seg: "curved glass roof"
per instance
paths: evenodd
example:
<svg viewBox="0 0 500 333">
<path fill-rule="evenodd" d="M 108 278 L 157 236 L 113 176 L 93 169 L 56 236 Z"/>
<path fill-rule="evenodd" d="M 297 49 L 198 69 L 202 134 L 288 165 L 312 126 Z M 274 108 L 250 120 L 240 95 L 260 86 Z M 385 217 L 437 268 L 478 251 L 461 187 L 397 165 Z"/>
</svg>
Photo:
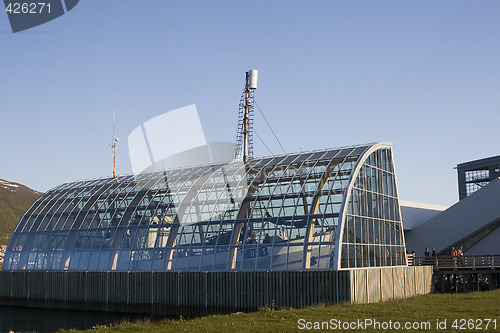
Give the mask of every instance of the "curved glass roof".
<svg viewBox="0 0 500 333">
<path fill-rule="evenodd" d="M 5 257 L 3 270 L 175 270 L 336 269 L 406 264 L 406 259 L 390 143 L 377 143 L 349 147 L 252 159 L 246 164 L 238 162 L 200 166 L 134 175 L 87 180 L 62 184 L 45 193 L 22 217 L 11 238 Z"/>
</svg>

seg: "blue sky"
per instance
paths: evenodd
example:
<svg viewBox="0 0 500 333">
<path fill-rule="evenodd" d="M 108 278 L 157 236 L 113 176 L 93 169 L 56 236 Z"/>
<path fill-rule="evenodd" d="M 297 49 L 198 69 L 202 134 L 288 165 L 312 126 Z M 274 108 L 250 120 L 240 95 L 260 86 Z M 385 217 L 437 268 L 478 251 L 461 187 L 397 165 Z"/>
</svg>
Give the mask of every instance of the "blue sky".
<svg viewBox="0 0 500 333">
<path fill-rule="evenodd" d="M 83 0 L 70 12 L 55 20 L 28 31 L 11 34 L 6 13 L 0 13 L 0 37 L 2 68 L 0 76 L 0 178 L 20 182 L 40 191 L 45 191 L 63 182 L 112 175 L 111 135 L 115 84 L 116 88 L 116 134 L 121 139 L 118 154 L 118 173 L 131 172 L 126 145 L 128 133 L 145 121 L 175 108 L 196 104 L 208 141 L 234 141 L 239 99 L 243 88 L 244 72 L 252 68 L 259 69 L 259 84 L 256 99 L 288 153 L 378 141 L 393 142 L 400 199 L 405 200 L 450 205 L 458 200 L 455 164 L 500 154 L 500 1 L 426 1 L 205 1 L 175 1 Z M 275 154 L 281 151 L 262 118 L 257 115 L 255 129 Z M 257 138 L 255 145 L 255 155 L 269 155 Z"/>
</svg>

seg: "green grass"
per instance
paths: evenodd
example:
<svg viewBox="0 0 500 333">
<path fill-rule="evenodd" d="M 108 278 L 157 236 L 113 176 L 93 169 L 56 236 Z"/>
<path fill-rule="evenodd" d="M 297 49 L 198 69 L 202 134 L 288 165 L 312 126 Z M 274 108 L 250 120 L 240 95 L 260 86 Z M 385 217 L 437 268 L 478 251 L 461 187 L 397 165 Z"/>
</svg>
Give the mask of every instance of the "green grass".
<svg viewBox="0 0 500 333">
<path fill-rule="evenodd" d="M 298 330 L 298 319 L 303 319 L 308 322 L 327 322 L 333 319 L 348 322 L 364 321 L 366 319 L 375 319 L 379 322 L 399 322 L 402 326 L 406 322 L 430 322 L 431 329 L 410 330 L 413 332 L 439 332 L 444 331 L 436 329 L 436 320 L 442 321 L 446 319 L 447 327 L 446 332 L 467 332 L 471 331 L 492 332 L 500 332 L 500 289 L 495 291 L 460 294 L 436 294 L 413 297 L 405 300 L 394 300 L 373 304 L 347 304 L 332 306 L 317 306 L 300 309 L 290 309 L 276 310 L 264 309 L 251 313 L 241 313 L 230 315 L 216 315 L 187 320 L 182 319 L 151 322 L 146 320 L 133 323 L 122 323 L 101 327 L 97 327 L 88 331 L 97 333 L 106 332 L 228 332 L 232 333 L 243 332 L 277 332 L 316 331 L 320 330 Z M 479 319 L 496 319 L 496 331 L 491 322 L 485 330 L 486 321 L 481 324 L 482 330 L 473 330 L 467 329 L 455 330 L 450 327 L 455 319 L 475 319 L 475 325 L 480 325 Z M 385 330 L 364 327 L 365 329 L 351 329 L 347 330 L 335 329 L 329 331 L 346 332 L 381 332 Z"/>
</svg>

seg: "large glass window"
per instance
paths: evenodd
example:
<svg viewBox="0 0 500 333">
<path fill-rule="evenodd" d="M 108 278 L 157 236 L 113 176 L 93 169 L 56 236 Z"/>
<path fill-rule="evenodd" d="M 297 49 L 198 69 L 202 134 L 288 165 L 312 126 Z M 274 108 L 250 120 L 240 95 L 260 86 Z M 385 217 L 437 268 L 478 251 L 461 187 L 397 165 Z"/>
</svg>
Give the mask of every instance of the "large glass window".
<svg viewBox="0 0 500 333">
<path fill-rule="evenodd" d="M 401 265 L 406 263 L 405 255 L 406 255 L 403 238 L 395 180 L 390 149 L 385 148 L 374 151 L 361 167 L 349 199 L 348 208 L 346 212 L 346 223 L 344 227 L 341 263 L 341 268 L 385 266 Z"/>
</svg>

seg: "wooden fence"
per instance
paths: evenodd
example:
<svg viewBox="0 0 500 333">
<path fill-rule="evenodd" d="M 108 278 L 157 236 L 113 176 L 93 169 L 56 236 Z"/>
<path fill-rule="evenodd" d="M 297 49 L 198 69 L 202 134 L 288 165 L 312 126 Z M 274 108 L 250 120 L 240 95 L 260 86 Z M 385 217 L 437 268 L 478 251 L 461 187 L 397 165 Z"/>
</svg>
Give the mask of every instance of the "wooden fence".
<svg viewBox="0 0 500 333">
<path fill-rule="evenodd" d="M 370 269 L 350 270 L 350 276 L 351 302 L 356 303 L 371 303 L 393 299 L 404 298 L 419 295 L 427 294 L 433 291 L 433 269 L 429 266 L 411 267 L 400 267 L 376 269 Z"/>
<path fill-rule="evenodd" d="M 281 308 L 299 308 L 319 304 L 327 305 L 345 302 L 375 302 L 386 299 L 407 297 L 431 292 L 432 266 L 359 269 L 342 271 L 323 270 L 289 271 L 186 272 L 101 272 L 37 271 L 0 271 L 0 304 L 7 305 L 84 310 L 127 312 L 165 315 L 166 316 L 194 316 L 217 313 L 229 313 L 239 311 L 253 311 L 262 307 Z"/>
</svg>

